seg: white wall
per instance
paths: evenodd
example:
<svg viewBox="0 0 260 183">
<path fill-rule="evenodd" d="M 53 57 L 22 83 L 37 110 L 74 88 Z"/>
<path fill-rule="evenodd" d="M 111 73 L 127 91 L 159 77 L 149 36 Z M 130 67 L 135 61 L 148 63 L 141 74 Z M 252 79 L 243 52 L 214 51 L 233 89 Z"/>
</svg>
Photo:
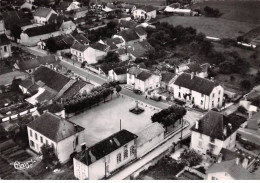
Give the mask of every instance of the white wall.
<svg viewBox="0 0 260 183">
<path fill-rule="evenodd" d="M 0 46 L 0 60 L 2 58 L 6 58 L 12 56 L 11 48 L 11 44 L 7 45 Z"/>
<path fill-rule="evenodd" d="M 142 91 L 143 92 L 147 91 L 149 89 L 154 89 L 160 87 L 160 76 L 154 75 L 153 75 L 145 81 L 140 80 L 135 78 L 135 89 L 138 89 Z"/>
<path fill-rule="evenodd" d="M 84 180 L 88 179 L 88 166 L 86 166 L 86 165 L 82 163 L 78 160 L 74 158 L 73 160 L 74 172 L 74 176 L 80 180 Z"/>
<path fill-rule="evenodd" d="M 215 173 L 211 173 L 207 174 L 207 180 L 214 180 L 212 179 L 216 180 L 217 177 L 217 180 L 234 180 L 228 173 L 224 172 L 217 172 Z"/>
</svg>

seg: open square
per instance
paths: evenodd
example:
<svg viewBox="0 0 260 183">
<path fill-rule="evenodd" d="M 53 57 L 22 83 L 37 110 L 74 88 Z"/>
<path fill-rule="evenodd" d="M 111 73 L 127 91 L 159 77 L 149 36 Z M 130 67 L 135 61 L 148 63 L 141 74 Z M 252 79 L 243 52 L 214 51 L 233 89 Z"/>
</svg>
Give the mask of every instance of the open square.
<svg viewBox="0 0 260 183">
<path fill-rule="evenodd" d="M 135 133 L 139 131 L 152 122 L 150 117 L 155 113 L 159 111 L 141 102 L 139 104 L 140 107 L 144 108 L 144 112 L 138 115 L 129 112 L 129 109 L 135 106 L 136 104 L 135 100 L 127 97 L 120 97 L 118 98 L 114 97 L 111 101 L 97 106 L 69 119 L 71 121 L 84 127 L 85 129 L 85 134 L 86 142 L 88 147 L 98 142 L 107 137 L 120 130 L 120 118 L 121 120 L 121 128 L 129 131 Z"/>
</svg>

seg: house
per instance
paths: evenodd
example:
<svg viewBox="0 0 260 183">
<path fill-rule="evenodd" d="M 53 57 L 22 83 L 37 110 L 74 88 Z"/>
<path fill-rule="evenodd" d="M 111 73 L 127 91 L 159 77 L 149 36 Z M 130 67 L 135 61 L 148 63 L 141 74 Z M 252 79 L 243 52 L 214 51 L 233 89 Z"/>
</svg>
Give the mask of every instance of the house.
<svg viewBox="0 0 260 183">
<path fill-rule="evenodd" d="M 29 73 L 29 74 L 32 73 L 38 68 L 42 65 L 43 65 L 51 69 L 58 70 L 59 70 L 60 66 L 60 60 L 57 56 L 53 55 L 46 55 L 48 56 L 40 57 L 24 61 L 18 61 L 14 64 L 14 68 L 19 70 L 22 71 Z"/>
<path fill-rule="evenodd" d="M 118 37 L 124 40 L 125 43 L 123 43 L 127 46 L 130 46 L 137 42 L 141 41 L 145 39 L 146 39 L 147 35 L 147 34 L 143 28 L 142 27 L 138 28 L 140 27 L 133 29 L 131 29 L 123 30 L 113 36 L 113 38 Z"/>
<path fill-rule="evenodd" d="M 69 11 L 67 15 L 71 18 L 75 20 L 77 20 L 77 19 L 85 17 L 87 15 L 88 9 L 87 7 L 83 7 L 76 9 L 70 11 L 70 13 Z"/>
<path fill-rule="evenodd" d="M 108 76 L 109 80 L 114 81 L 119 81 L 121 83 L 126 83 L 127 81 L 127 73 L 128 67 L 126 66 L 122 66 L 124 67 L 117 67 L 113 69 L 108 72 Z"/>
<path fill-rule="evenodd" d="M 109 38 L 102 40 L 99 41 L 99 43 L 104 44 L 109 46 L 109 51 L 116 51 L 118 49 L 123 47 L 124 46 L 124 42 L 121 38 L 117 37 L 113 38 Z"/>
<path fill-rule="evenodd" d="M 127 84 L 131 86 L 135 89 L 141 90 L 142 92 L 146 92 L 149 90 L 151 90 L 159 87 L 160 83 L 160 79 L 161 79 L 159 75 L 151 73 L 150 71 L 138 68 L 139 67 L 130 67 L 127 74 Z"/>
<path fill-rule="evenodd" d="M 196 106 L 204 110 L 209 110 L 213 108 L 219 108 L 222 106 L 223 102 L 223 97 L 224 91 L 223 87 L 214 81 L 199 77 L 194 75 L 194 73 L 189 74 L 187 73 L 183 73 L 178 76 L 173 84 L 174 98 L 181 100 L 182 100 Z"/>
<path fill-rule="evenodd" d="M 120 60 L 124 62 L 125 61 L 129 60 L 130 59 L 129 54 L 127 51 L 128 50 L 124 47 L 120 48 L 114 52 L 118 53 L 119 57 Z"/>
<path fill-rule="evenodd" d="M 0 86 L 10 86 L 15 78 L 17 81 L 18 79 L 21 80 L 26 80 L 24 79 L 28 78 L 28 74 L 24 72 L 18 71 L 10 71 L 12 72 L 3 73 L 5 74 L 0 74 L 0 78 L 1 78 L 0 82 Z"/>
<path fill-rule="evenodd" d="M 73 56 L 73 58 L 79 62 L 83 62 L 85 61 L 89 64 L 93 64 L 98 62 L 98 60 L 100 60 L 104 58 L 107 54 L 109 50 L 109 46 L 104 44 L 99 43 L 99 42 L 91 44 L 92 45 L 87 46 L 82 44 L 78 42 L 75 42 L 71 48 L 71 53 Z"/>
<path fill-rule="evenodd" d="M 28 137 L 30 149 L 31 149 L 37 153 L 41 153 L 41 148 L 44 144 L 51 145 L 54 149 L 54 151 L 58 158 L 61 163 L 65 163 L 69 160 L 72 153 L 79 152 L 85 143 L 85 139 L 84 128 L 76 124 L 61 117 L 56 115 L 49 112 L 46 112 L 31 122 L 27 125 Z"/>
<path fill-rule="evenodd" d="M 122 30 L 126 30 L 135 28 L 138 24 L 137 22 L 133 21 L 129 20 L 131 21 L 121 20 L 120 20 L 118 24 L 119 29 L 120 27 L 121 32 Z"/>
<path fill-rule="evenodd" d="M 206 175 L 206 180 L 257 180 L 255 176 L 249 172 L 246 168 L 243 167 L 239 160 L 239 158 L 231 160 L 227 161 L 225 161 L 220 163 L 216 163 L 214 164 L 208 169 L 206 171 L 207 177 Z"/>
<path fill-rule="evenodd" d="M 154 148 L 160 143 L 164 140 L 164 135 L 165 129 L 157 122 L 156 122 L 149 125 L 145 128 L 140 131 L 136 134 L 138 136 L 136 144 L 137 148 L 137 158 L 139 158 L 141 157 Z"/>
<path fill-rule="evenodd" d="M 10 41 L 5 34 L 0 34 L 0 60 L 1 60 L 5 58 L 9 58 L 8 57 L 12 56 L 11 46 L 11 42 Z"/>
<path fill-rule="evenodd" d="M 53 14 L 57 14 L 54 10 L 50 8 L 40 7 L 33 13 L 34 21 L 35 23 L 45 25 L 48 21 L 51 15 Z"/>
<path fill-rule="evenodd" d="M 122 4 L 119 4 L 119 6 L 121 9 L 122 10 L 126 12 L 127 13 L 132 13 L 135 9 L 136 11 L 136 6 L 131 4 L 124 3 L 120 3 Z"/>
<path fill-rule="evenodd" d="M 136 144 L 137 136 L 134 134 L 126 130 L 122 130 L 112 135 L 83 151 L 82 151 L 75 156 L 73 160 L 74 170 L 74 175 L 77 179 L 84 180 L 99 180 L 105 178 L 118 169 L 136 158 Z"/>
<path fill-rule="evenodd" d="M 161 74 L 161 78 L 160 87 L 167 91 L 174 93 L 173 92 L 173 87 L 172 89 L 171 84 L 175 81 L 176 77 L 176 74 L 175 74 L 171 72 L 165 72 Z"/>
<path fill-rule="evenodd" d="M 20 9 L 25 9 L 34 10 L 38 7 L 36 5 L 26 2 L 24 3 L 20 6 Z"/>
<path fill-rule="evenodd" d="M 127 46 L 127 52 L 129 55 L 129 59 L 134 61 L 135 60 L 138 58 L 146 58 L 147 54 L 149 51 L 153 51 L 155 49 L 147 42 L 149 41 L 145 40 L 143 41 L 134 43 L 133 45 L 129 46 Z"/>
<path fill-rule="evenodd" d="M 23 93 L 24 94 L 34 95 L 35 94 L 38 92 L 39 87 L 36 83 L 35 85 L 35 82 L 28 78 L 29 79 L 26 79 L 21 82 L 20 81 L 19 87 Z"/>
<path fill-rule="evenodd" d="M 67 7 L 66 11 L 70 11 L 73 10 L 78 9 L 82 6 L 81 5 L 79 2 L 75 1 L 71 2 L 71 4 Z"/>
<path fill-rule="evenodd" d="M 225 149 L 233 150 L 235 147 L 236 137 L 238 128 L 240 127 L 240 123 L 237 122 L 232 120 L 228 117 L 219 112 L 211 110 L 198 121 L 196 123 L 191 129 L 192 133 L 191 138 L 191 143 L 190 148 L 195 150 L 199 153 L 204 155 L 208 155 L 213 157 L 217 157 L 219 154 L 222 148 L 227 148 Z"/>
<path fill-rule="evenodd" d="M 195 62 L 192 62 L 187 65 L 188 67 L 188 69 L 183 72 L 192 73 L 192 72 L 195 73 L 196 76 L 204 78 L 208 77 L 208 70 L 210 66 L 208 63 L 207 63 L 200 65 L 199 64 Z"/>
<path fill-rule="evenodd" d="M 149 20 L 153 18 L 156 18 L 156 10 L 153 6 L 149 5 L 147 6 L 140 6 L 136 8 L 133 12 L 134 19 L 140 19 Z"/>
</svg>

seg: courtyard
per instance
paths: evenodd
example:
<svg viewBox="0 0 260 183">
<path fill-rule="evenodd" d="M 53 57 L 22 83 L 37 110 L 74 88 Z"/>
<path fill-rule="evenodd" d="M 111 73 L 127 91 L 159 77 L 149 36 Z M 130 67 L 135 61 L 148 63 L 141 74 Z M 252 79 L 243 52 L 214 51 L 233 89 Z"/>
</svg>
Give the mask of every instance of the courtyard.
<svg viewBox="0 0 260 183">
<path fill-rule="evenodd" d="M 120 119 L 121 121 L 121 129 L 125 129 L 133 133 L 135 133 L 139 131 L 152 122 L 151 117 L 154 113 L 159 112 L 159 109 L 149 106 L 141 102 L 140 101 L 139 106 L 146 110 L 142 113 L 137 115 L 130 112 L 129 113 L 129 109 L 135 106 L 136 104 L 135 100 L 131 98 L 125 97 L 120 96 L 119 98 L 115 97 L 110 101 L 88 110 L 80 114 L 69 119 L 71 121 L 75 123 L 84 127 L 85 129 L 85 133 L 86 143 L 88 147 L 100 141 L 116 132 L 120 130 Z"/>
</svg>

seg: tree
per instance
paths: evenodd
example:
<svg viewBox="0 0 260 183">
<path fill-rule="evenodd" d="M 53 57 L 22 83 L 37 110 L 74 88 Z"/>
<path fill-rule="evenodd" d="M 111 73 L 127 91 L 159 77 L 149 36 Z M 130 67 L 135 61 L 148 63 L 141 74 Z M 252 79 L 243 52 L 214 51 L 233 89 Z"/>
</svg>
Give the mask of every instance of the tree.
<svg viewBox="0 0 260 183">
<path fill-rule="evenodd" d="M 244 90 L 249 90 L 251 87 L 251 82 L 250 81 L 245 79 L 246 80 L 242 80 L 240 83 L 240 87 Z"/>
<path fill-rule="evenodd" d="M 58 49 L 58 45 L 57 47 L 56 42 L 54 38 L 52 37 L 48 39 L 46 43 L 46 47 L 48 48 L 51 53 L 55 53 Z"/>
<path fill-rule="evenodd" d="M 180 155 L 181 162 L 185 163 L 187 166 L 192 167 L 198 165 L 202 162 L 202 156 L 197 153 L 196 152 L 196 151 L 192 149 L 193 150 L 187 149 L 189 150 L 185 149 Z"/>
<path fill-rule="evenodd" d="M 117 63 L 121 60 L 119 60 L 119 56 L 118 53 L 112 52 L 108 52 L 108 53 L 105 57 L 104 59 L 100 60 L 99 59 L 99 63 Z"/>
<path fill-rule="evenodd" d="M 260 82 L 260 71 L 258 69 L 257 75 L 255 77 L 255 81 L 258 85 Z"/>
<path fill-rule="evenodd" d="M 59 162 L 58 158 L 54 151 L 54 147 L 50 146 L 51 145 L 44 144 L 41 148 L 41 152 L 43 157 L 42 160 L 42 161 L 46 167 L 47 166 L 53 164 L 53 162 Z"/>
<path fill-rule="evenodd" d="M 118 95 L 119 93 L 122 89 L 123 88 L 119 85 L 115 86 L 115 88 Z"/>
<path fill-rule="evenodd" d="M 7 138 L 8 134 L 8 133 L 4 128 L 4 127 L 0 125 L 0 140 L 5 140 Z"/>
<path fill-rule="evenodd" d="M 10 30 L 11 32 L 11 36 L 14 37 L 15 41 L 18 39 L 20 39 L 20 34 L 21 36 L 22 31 L 21 27 L 17 25 L 13 25 L 15 26 L 12 26 Z"/>
<path fill-rule="evenodd" d="M 207 6 L 204 8 L 205 16 L 210 17 L 220 17 L 221 15 L 220 11 L 218 10 L 220 9 L 214 9 L 210 7 Z"/>
</svg>

